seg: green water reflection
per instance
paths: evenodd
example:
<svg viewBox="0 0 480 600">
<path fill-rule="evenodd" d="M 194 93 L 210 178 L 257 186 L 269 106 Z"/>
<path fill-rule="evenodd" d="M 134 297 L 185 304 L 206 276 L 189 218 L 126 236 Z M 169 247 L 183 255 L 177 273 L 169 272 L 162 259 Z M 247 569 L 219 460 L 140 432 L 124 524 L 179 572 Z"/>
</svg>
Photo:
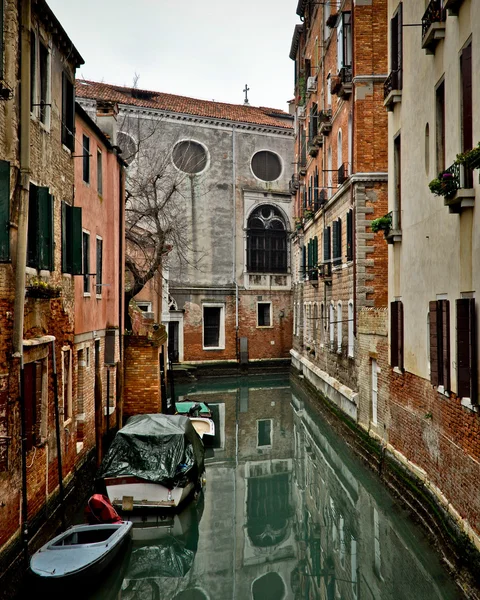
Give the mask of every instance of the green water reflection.
<svg viewBox="0 0 480 600">
<path fill-rule="evenodd" d="M 177 517 L 175 523 L 163 523 L 162 534 L 156 537 L 148 527 L 141 531 L 113 575 L 94 595 L 95 599 L 162 600 L 283 600 L 362 600 L 366 599 L 399 600 L 444 600 L 462 597 L 419 530 L 387 493 L 373 474 L 351 454 L 344 442 L 324 423 L 313 402 L 291 386 L 287 377 L 245 379 L 176 386 L 176 395 L 210 403 L 216 423 L 216 433 L 207 450 L 207 486 L 204 499 Z"/>
</svg>

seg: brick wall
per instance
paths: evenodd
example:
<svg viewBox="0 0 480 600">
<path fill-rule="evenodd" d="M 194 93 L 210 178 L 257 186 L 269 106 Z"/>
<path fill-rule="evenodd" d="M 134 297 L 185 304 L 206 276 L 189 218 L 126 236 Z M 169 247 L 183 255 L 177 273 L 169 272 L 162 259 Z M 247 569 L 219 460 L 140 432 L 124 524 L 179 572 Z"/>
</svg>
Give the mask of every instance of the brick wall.
<svg viewBox="0 0 480 600">
<path fill-rule="evenodd" d="M 160 345 L 147 336 L 125 336 L 125 384 L 123 412 L 125 419 L 134 414 L 162 412 L 160 381 L 160 369 L 159 365 Z"/>
</svg>

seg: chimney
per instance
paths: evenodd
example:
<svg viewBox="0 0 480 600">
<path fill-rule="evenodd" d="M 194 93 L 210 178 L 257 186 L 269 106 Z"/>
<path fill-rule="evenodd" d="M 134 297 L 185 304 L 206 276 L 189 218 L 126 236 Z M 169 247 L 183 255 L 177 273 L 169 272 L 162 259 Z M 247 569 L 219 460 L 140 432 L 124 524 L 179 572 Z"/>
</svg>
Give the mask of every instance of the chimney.
<svg viewBox="0 0 480 600">
<path fill-rule="evenodd" d="M 97 117 L 97 125 L 108 138 L 112 146 L 117 146 L 117 133 L 118 127 L 117 123 L 118 111 L 118 106 L 116 103 L 104 100 L 97 100 L 97 109 L 96 113 Z"/>
</svg>

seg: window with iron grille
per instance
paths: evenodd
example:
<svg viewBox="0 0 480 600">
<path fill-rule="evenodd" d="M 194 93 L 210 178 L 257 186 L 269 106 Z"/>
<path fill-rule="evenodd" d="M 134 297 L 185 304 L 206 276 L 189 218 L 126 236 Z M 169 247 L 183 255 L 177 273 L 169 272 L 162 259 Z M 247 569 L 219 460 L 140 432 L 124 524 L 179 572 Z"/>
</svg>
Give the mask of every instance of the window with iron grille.
<svg viewBox="0 0 480 600">
<path fill-rule="evenodd" d="M 283 217 L 277 208 L 269 205 L 263 205 L 255 210 L 249 218 L 247 225 L 247 271 L 254 272 L 287 273 L 287 233 Z"/>
<path fill-rule="evenodd" d="M 280 158 L 276 153 L 264 150 L 257 152 L 252 158 L 251 167 L 255 176 L 263 181 L 273 181 L 279 178 L 282 171 L 282 167 Z"/>
<path fill-rule="evenodd" d="M 205 147 L 200 143 L 190 140 L 186 140 L 176 144 L 173 150 L 172 157 L 175 166 L 181 171 L 190 174 L 197 174 L 201 172 L 206 168 L 208 156 Z"/>
<path fill-rule="evenodd" d="M 351 208 L 347 213 L 347 219 L 346 224 L 347 232 L 347 249 L 346 247 L 347 252 L 346 256 L 348 261 L 353 260 L 353 211 Z"/>
</svg>

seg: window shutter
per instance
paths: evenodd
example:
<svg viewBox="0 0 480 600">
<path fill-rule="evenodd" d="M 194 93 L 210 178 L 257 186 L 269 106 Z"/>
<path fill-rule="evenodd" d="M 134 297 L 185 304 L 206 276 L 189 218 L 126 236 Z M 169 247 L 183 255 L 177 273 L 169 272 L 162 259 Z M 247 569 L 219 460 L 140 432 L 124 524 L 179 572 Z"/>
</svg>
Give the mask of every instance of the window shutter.
<svg viewBox="0 0 480 600">
<path fill-rule="evenodd" d="M 0 261 L 8 261 L 10 257 L 10 162 L 1 160 L 0 163 Z"/>
<path fill-rule="evenodd" d="M 462 100 L 462 119 L 463 151 L 470 150 L 473 145 L 472 118 L 472 48 L 471 43 L 462 50 L 460 62 L 461 70 Z"/>
<path fill-rule="evenodd" d="M 477 403 L 477 374 L 476 339 L 476 324 L 475 301 L 473 298 L 456 299 L 457 350 L 457 393 L 459 397 L 470 398 L 472 403 Z"/>
<path fill-rule="evenodd" d="M 70 226 L 69 221 L 69 217 L 71 216 L 69 212 L 69 207 L 66 203 L 62 201 L 61 206 L 61 241 L 62 263 L 62 273 L 71 273 L 71 266 L 69 258 L 69 248 L 68 243 Z"/>
<path fill-rule="evenodd" d="M 53 271 L 53 197 L 49 193 L 48 188 L 41 187 L 37 189 L 38 218 L 36 234 L 38 245 L 38 268 Z"/>
<path fill-rule="evenodd" d="M 337 235 L 337 264 L 343 263 L 342 262 L 342 221 L 340 217 L 337 222 L 337 230 L 338 228 Z"/>
<path fill-rule="evenodd" d="M 397 44 L 397 54 L 398 84 L 398 89 L 402 89 L 403 85 L 403 27 L 403 21 L 402 10 L 403 6 L 401 2 L 398 7 L 397 30 L 398 41 Z"/>
<path fill-rule="evenodd" d="M 82 275 L 82 207 L 71 207 L 72 217 L 71 240 L 70 244 L 72 249 L 72 275 Z"/>
<path fill-rule="evenodd" d="M 344 65 L 343 42 L 343 18 L 338 19 L 337 32 L 337 71 L 339 72 Z"/>
<path fill-rule="evenodd" d="M 438 323 L 437 302 L 432 300 L 429 304 L 429 321 L 430 353 L 430 380 L 433 386 L 439 386 L 439 363 L 438 340 Z"/>
<path fill-rule="evenodd" d="M 442 373 L 441 382 L 446 390 L 450 390 L 450 320 L 449 301 L 447 300 L 440 301 L 441 313 L 441 325 L 442 361 L 441 369 Z M 437 312 L 437 319 L 438 317 L 438 310 Z"/>
<path fill-rule="evenodd" d="M 335 220 L 332 224 L 332 252 L 333 264 L 337 264 L 336 257 L 337 259 L 338 237 L 338 224 Z"/>
<path fill-rule="evenodd" d="M 313 263 L 314 267 L 317 267 L 318 263 L 318 238 L 316 235 L 314 238 L 314 248 Z"/>
<path fill-rule="evenodd" d="M 330 246 L 330 227 L 326 227 L 325 229 L 324 227 L 323 238 L 324 263 L 330 260 L 331 259 Z"/>
<path fill-rule="evenodd" d="M 346 223 L 347 233 L 347 261 L 353 260 L 353 211 L 349 210 L 347 213 L 347 219 Z"/>
<path fill-rule="evenodd" d="M 34 184 L 30 184 L 29 195 L 29 205 L 28 228 L 27 255 L 27 262 L 28 266 L 38 268 L 38 258 L 39 250 L 37 236 L 38 222 L 39 218 L 38 209 L 38 188 Z"/>
<path fill-rule="evenodd" d="M 404 366 L 404 355 L 403 346 L 404 327 L 403 304 L 401 301 L 395 301 L 390 303 L 391 311 L 390 331 L 391 347 L 391 366 L 396 367 L 403 370 Z"/>
<path fill-rule="evenodd" d="M 306 275 L 306 248 L 304 245 L 302 248 L 302 266 L 301 270 L 302 278 L 305 279 Z"/>
</svg>

